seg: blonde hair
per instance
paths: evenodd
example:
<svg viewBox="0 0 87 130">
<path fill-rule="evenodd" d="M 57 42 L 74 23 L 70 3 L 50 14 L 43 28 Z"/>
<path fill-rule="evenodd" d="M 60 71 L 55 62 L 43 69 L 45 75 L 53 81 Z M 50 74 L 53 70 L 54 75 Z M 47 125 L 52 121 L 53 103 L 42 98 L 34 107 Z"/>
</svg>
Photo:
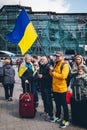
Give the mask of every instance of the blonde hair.
<svg viewBox="0 0 87 130">
<path fill-rule="evenodd" d="M 77 55 L 75 58 L 75 62 L 77 58 L 80 58 L 81 60 L 81 64 L 83 64 L 83 57 L 81 55 Z"/>
<path fill-rule="evenodd" d="M 73 70 L 78 70 L 78 67 L 81 65 L 83 65 L 83 57 L 81 55 L 77 55 L 75 58 L 75 61 L 73 65 Z M 76 62 L 77 57 L 78 58 L 82 59 L 81 60 L 80 64 L 78 65 Z"/>
</svg>

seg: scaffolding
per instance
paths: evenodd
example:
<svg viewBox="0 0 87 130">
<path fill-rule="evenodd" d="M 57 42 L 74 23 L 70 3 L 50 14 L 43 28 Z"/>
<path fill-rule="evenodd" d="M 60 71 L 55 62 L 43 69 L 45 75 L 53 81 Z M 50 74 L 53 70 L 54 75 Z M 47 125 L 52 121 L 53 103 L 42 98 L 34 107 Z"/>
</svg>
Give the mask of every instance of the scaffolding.
<svg viewBox="0 0 87 130">
<path fill-rule="evenodd" d="M 64 14 L 60 14 L 52 12 L 33 12 L 30 7 L 25 7 L 26 10 L 36 30 L 38 34 L 38 38 L 33 45 L 28 51 L 27 53 L 30 53 L 36 55 L 42 55 L 46 54 L 47 55 L 54 54 L 58 51 L 62 51 L 66 54 L 87 54 L 86 45 L 87 47 L 87 13 L 82 13 Z M 7 50 L 17 54 L 21 54 L 20 49 L 14 44 L 12 44 L 5 39 L 6 34 L 7 34 L 13 30 L 15 23 L 16 20 L 19 14 L 23 7 L 21 6 L 17 6 L 7 5 L 3 7 L 0 12 L 0 42 L 1 42 L 0 46 L 0 50 Z"/>
</svg>

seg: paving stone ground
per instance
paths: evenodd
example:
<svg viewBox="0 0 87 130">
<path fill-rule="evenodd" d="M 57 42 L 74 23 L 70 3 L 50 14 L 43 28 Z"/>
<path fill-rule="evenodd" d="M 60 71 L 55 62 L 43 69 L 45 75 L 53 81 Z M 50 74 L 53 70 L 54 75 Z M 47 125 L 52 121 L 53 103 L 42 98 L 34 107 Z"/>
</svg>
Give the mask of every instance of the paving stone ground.
<svg viewBox="0 0 87 130">
<path fill-rule="evenodd" d="M 20 118 L 19 113 L 19 95 L 22 91 L 21 84 L 20 80 L 17 75 L 17 68 L 18 67 L 14 66 L 16 74 L 16 79 L 14 91 L 13 97 L 13 101 L 11 102 L 6 101 L 4 98 L 4 90 L 2 84 L 0 84 L 0 130 L 61 130 L 58 123 L 52 123 L 44 121 L 43 117 L 40 116 L 40 113 L 43 112 L 43 106 L 41 98 L 40 97 L 39 99 L 39 105 L 37 109 L 37 112 L 35 118 L 31 119 L 27 118 L 28 119 L 22 118 Z M 86 130 L 86 129 L 75 126 L 74 127 L 71 123 L 70 126 L 65 129 L 70 130 Z M 39 92 L 39 98 L 40 96 L 40 94 Z"/>
</svg>

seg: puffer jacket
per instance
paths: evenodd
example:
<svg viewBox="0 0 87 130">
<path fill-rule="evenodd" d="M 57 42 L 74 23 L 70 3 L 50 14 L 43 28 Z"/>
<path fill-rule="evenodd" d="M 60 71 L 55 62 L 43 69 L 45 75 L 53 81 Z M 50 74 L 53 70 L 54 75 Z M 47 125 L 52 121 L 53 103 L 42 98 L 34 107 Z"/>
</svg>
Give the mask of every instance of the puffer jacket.
<svg viewBox="0 0 87 130">
<path fill-rule="evenodd" d="M 6 84 L 14 84 L 15 82 L 15 72 L 14 68 L 10 65 L 4 65 L 3 70 L 4 71 L 3 82 L 4 86 Z"/>
<path fill-rule="evenodd" d="M 68 64 L 64 64 L 62 71 L 61 73 L 61 66 L 64 61 L 65 60 L 60 60 L 62 61 L 58 62 L 54 68 L 54 70 L 53 75 L 50 71 L 50 73 L 52 77 L 52 88 L 53 92 L 55 92 L 62 93 L 67 91 L 67 86 L 66 79 L 69 73 L 69 65 Z"/>
</svg>

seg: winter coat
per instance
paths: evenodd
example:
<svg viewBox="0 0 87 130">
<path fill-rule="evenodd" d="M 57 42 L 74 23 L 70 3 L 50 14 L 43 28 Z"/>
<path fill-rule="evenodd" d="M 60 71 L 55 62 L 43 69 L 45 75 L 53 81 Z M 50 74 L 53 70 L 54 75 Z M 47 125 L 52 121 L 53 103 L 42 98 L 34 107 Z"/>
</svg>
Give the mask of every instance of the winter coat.
<svg viewBox="0 0 87 130">
<path fill-rule="evenodd" d="M 72 75 L 76 74 L 78 71 L 78 67 L 80 66 L 84 66 L 85 72 L 87 72 L 87 66 L 83 64 L 78 65 L 78 66 L 74 63 L 71 70 Z"/>
<path fill-rule="evenodd" d="M 42 78 L 40 79 L 39 79 L 41 87 L 41 88 L 45 89 L 43 88 L 52 88 L 52 78 L 49 73 L 49 64 L 48 63 L 45 65 L 41 65 L 39 70 L 39 74 L 42 74 Z"/>
<path fill-rule="evenodd" d="M 87 73 L 84 73 L 79 79 L 77 74 L 74 78 L 72 78 L 71 82 L 71 86 L 73 93 L 74 97 L 75 95 L 75 87 L 76 89 L 76 94 L 80 94 L 79 89 L 80 86 L 81 94 L 81 95 L 87 97 Z"/>
<path fill-rule="evenodd" d="M 4 65 L 3 68 L 4 74 L 3 79 L 3 83 L 4 85 L 9 84 L 14 84 L 15 82 L 15 71 L 13 67 L 9 64 L 10 65 Z"/>
<path fill-rule="evenodd" d="M 53 75 L 50 71 L 50 73 L 52 77 L 52 88 L 53 92 L 55 92 L 62 93 L 67 91 L 67 86 L 66 79 L 69 73 L 69 65 L 68 64 L 64 64 L 62 71 L 61 73 L 61 65 L 63 64 L 64 60 L 62 60 L 56 64 L 54 68 Z"/>
<path fill-rule="evenodd" d="M 23 65 L 26 67 L 26 71 L 24 73 L 21 77 L 21 78 L 23 81 L 27 80 L 31 82 L 32 81 L 34 76 L 33 75 L 33 68 L 32 70 L 33 65 L 27 63 Z"/>
</svg>

